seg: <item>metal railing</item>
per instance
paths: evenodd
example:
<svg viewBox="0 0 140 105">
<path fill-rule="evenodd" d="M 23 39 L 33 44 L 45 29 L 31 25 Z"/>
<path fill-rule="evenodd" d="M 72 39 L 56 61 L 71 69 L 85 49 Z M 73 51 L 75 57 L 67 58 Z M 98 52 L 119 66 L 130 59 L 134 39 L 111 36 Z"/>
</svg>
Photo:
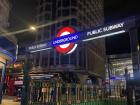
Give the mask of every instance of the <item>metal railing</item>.
<svg viewBox="0 0 140 105">
<path fill-rule="evenodd" d="M 32 105 L 84 105 L 82 104 L 86 103 L 86 105 L 127 105 L 127 100 L 125 91 L 124 87 L 120 86 L 113 86 L 110 88 L 103 87 L 99 87 L 94 85 L 89 85 L 71 84 L 62 84 L 58 83 L 54 84 L 50 84 L 43 82 L 32 82 L 30 85 L 30 95 L 29 104 Z"/>
</svg>

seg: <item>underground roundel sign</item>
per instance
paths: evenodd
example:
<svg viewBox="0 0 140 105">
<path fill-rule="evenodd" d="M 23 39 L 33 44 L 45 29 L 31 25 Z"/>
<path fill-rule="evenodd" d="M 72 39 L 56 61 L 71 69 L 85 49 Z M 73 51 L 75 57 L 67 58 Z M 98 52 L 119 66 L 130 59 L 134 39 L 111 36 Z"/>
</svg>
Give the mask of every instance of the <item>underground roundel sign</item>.
<svg viewBox="0 0 140 105">
<path fill-rule="evenodd" d="M 66 54 L 70 54 L 76 49 L 77 45 L 78 44 L 76 44 L 72 42 L 73 43 L 69 43 L 61 45 L 56 46 L 56 50 L 60 53 Z M 61 28 L 58 32 L 56 36 L 58 38 L 62 37 L 63 36 L 64 36 L 75 33 L 75 29 L 71 27 L 68 26 L 68 27 Z"/>
</svg>

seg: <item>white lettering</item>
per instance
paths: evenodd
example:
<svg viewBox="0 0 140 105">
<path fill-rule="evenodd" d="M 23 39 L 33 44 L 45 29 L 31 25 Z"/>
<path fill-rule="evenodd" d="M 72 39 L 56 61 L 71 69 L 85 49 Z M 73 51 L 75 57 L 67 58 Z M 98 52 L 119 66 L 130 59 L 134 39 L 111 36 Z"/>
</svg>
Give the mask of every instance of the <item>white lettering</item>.
<svg viewBox="0 0 140 105">
<path fill-rule="evenodd" d="M 27 49 L 32 50 L 42 48 L 47 46 L 46 42 L 45 44 L 40 44 L 31 46 Z"/>
<path fill-rule="evenodd" d="M 87 36 L 89 36 L 97 34 L 104 32 L 110 31 L 118 28 L 124 27 L 124 22 L 120 23 L 112 25 L 106 27 L 100 28 L 96 30 L 94 30 L 87 32 Z"/>
<path fill-rule="evenodd" d="M 78 35 L 73 35 L 75 36 L 70 36 L 62 39 L 56 40 L 52 42 L 54 46 L 56 44 L 66 43 L 70 41 L 78 39 Z"/>
</svg>

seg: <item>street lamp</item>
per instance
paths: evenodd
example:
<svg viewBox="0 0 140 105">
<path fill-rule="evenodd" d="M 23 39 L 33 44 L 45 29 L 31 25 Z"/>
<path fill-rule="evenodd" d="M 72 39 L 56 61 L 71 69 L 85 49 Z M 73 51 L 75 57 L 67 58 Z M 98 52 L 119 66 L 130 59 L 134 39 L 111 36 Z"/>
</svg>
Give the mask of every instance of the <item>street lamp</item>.
<svg viewBox="0 0 140 105">
<path fill-rule="evenodd" d="M 34 26 L 30 26 L 29 29 L 32 31 L 36 31 L 38 29 Z"/>
</svg>

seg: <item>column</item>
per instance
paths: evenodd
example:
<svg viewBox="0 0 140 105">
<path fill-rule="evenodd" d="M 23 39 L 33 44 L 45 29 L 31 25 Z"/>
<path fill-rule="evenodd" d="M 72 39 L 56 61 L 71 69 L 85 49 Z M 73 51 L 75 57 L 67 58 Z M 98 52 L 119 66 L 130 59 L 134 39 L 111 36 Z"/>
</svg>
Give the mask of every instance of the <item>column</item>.
<svg viewBox="0 0 140 105">
<path fill-rule="evenodd" d="M 6 66 L 7 65 L 3 63 L 2 72 L 1 78 L 0 89 L 0 105 L 2 102 L 2 97 L 3 93 L 2 95 L 3 86 L 5 79 Z M 0 61 L 0 63 L 1 63 L 1 62 Z"/>
</svg>

